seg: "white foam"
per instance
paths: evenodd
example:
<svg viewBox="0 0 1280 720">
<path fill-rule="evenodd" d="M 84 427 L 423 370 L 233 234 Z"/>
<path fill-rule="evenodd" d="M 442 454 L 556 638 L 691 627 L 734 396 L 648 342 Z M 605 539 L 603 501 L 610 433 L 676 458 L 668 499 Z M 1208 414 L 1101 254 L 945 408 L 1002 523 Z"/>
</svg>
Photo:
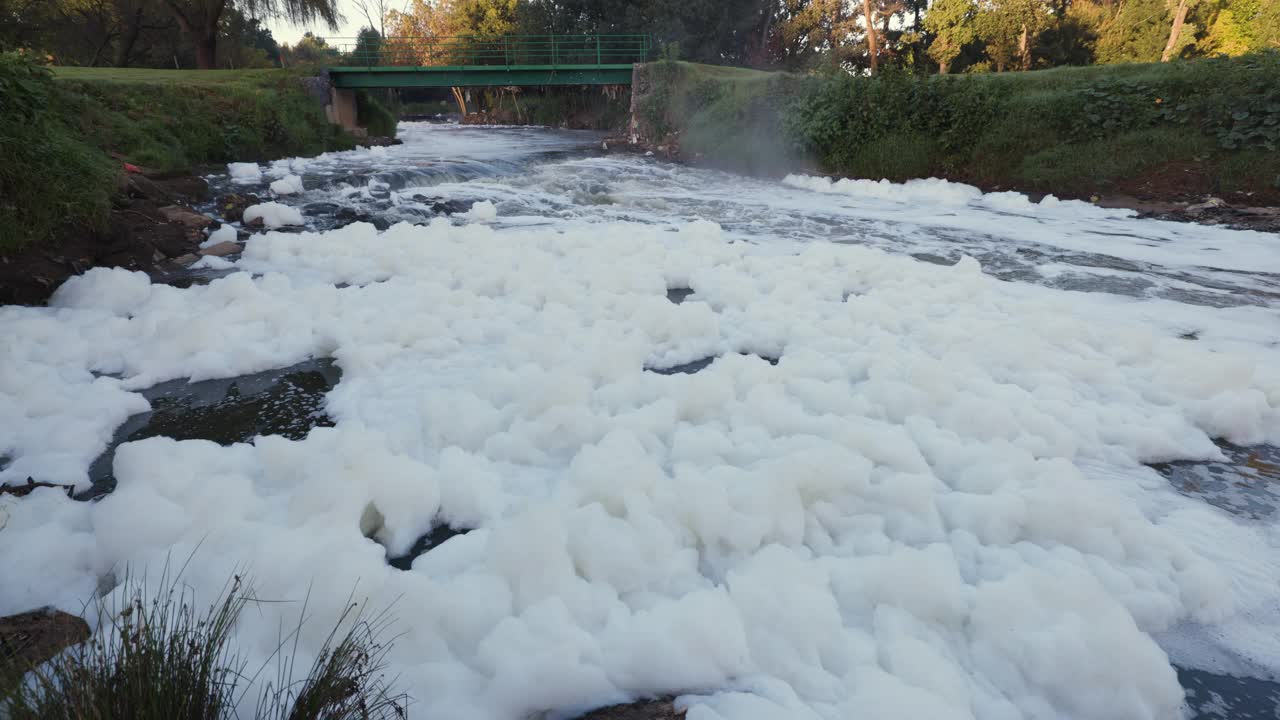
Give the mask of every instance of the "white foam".
<svg viewBox="0 0 1280 720">
<path fill-rule="evenodd" d="M 259 182 L 262 177 L 262 172 L 260 166 L 256 163 L 231 163 L 227 166 L 229 175 L 235 182 L 242 183 L 250 183 Z"/>
<path fill-rule="evenodd" d="M 277 195 L 289 195 L 303 193 L 304 189 L 302 178 L 297 175 L 289 174 L 281 179 L 274 181 L 270 184 L 270 188 L 273 193 Z"/>
<path fill-rule="evenodd" d="M 491 202 L 486 200 L 477 202 L 470 207 L 468 211 L 457 214 L 456 217 L 475 222 L 489 222 L 497 219 L 498 213 L 496 206 Z"/>
<path fill-rule="evenodd" d="M 186 291 L 150 284 L 142 274 L 98 269 L 67 282 L 47 309 L 1 307 L 0 404 L 0 453 L 15 458 L 0 479 L 76 482 L 124 417 L 147 406 L 132 390 L 172 377 L 227 377 L 332 355 L 344 373 L 325 406 L 337 423 L 296 442 L 272 436 L 232 447 L 155 438 L 119 447 L 116 492 L 96 504 L 78 504 L 51 490 L 15 502 L 0 538 L 0 564 L 23 581 L 0 585 L 0 614 L 47 602 L 77 611 L 101 574 L 126 565 L 153 570 L 201 546 L 185 581 L 209 598 L 247 563 L 261 596 L 283 600 L 242 616 L 236 638 L 251 664 L 267 657 L 309 593 L 314 619 L 299 642 L 305 663 L 354 587 L 377 607 L 395 600 L 400 637 L 389 661 L 424 716 L 502 719 L 583 708 L 649 694 L 690 692 L 691 718 L 854 717 L 872 707 L 881 717 L 1175 718 L 1183 694 L 1154 636 L 1191 623 L 1222 629 L 1223 643 L 1242 645 L 1231 629 L 1273 589 L 1278 553 L 1250 529 L 1165 490 L 1139 461 L 1217 455 L 1209 436 L 1280 442 L 1280 383 L 1274 350 L 1214 352 L 1139 319 L 1149 305 L 1104 299 L 1106 313 L 1071 293 L 993 281 L 971 260 L 944 268 L 855 246 L 809 245 L 790 255 L 766 255 L 702 221 L 668 228 L 624 222 L 503 230 L 438 220 L 425 227 L 354 225 L 325 233 L 268 233 L 250 238 L 237 274 Z M 384 564 L 437 522 L 479 529 L 431 551 L 403 573 Z M 1223 564 L 1207 540 L 1229 525 L 1251 561 Z M 642 368 L 723 355 L 698 375 L 661 377 Z M 385 517 L 374 543 L 360 533 L 370 503 Z M 666 288 L 685 285 L 698 293 L 680 307 L 665 300 Z M 1253 640 L 1259 662 L 1276 662 L 1270 648 Z M 777 366 L 738 351 L 781 355 Z"/>
<path fill-rule="evenodd" d="M 266 228 L 276 228 L 288 226 L 299 226 L 305 224 L 305 220 L 299 210 L 290 206 L 275 202 L 267 202 L 248 207 L 244 212 L 243 219 L 245 223 L 251 223 L 256 220 L 261 219 Z"/>
<path fill-rule="evenodd" d="M 208 238 L 200 244 L 200 248 L 206 248 L 226 242 L 238 241 L 238 233 L 235 227 L 229 224 L 225 223 L 218 228 L 210 232 Z"/>
</svg>

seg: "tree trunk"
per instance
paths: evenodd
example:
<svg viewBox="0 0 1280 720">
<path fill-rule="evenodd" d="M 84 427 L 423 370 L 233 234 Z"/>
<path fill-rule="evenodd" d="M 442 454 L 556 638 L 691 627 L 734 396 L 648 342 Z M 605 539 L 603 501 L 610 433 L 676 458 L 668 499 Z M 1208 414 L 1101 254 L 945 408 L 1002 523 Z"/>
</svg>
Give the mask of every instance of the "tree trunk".
<svg viewBox="0 0 1280 720">
<path fill-rule="evenodd" d="M 1019 56 L 1021 65 L 1021 69 L 1025 71 L 1030 69 L 1031 62 L 1029 42 L 1029 30 L 1025 22 L 1022 26 L 1022 31 L 1019 40 Z"/>
<path fill-rule="evenodd" d="M 212 32 L 206 32 L 195 38 L 194 37 L 196 64 L 198 69 L 205 70 L 216 69 L 216 50 L 217 36 L 216 31 Z"/>
<path fill-rule="evenodd" d="M 863 0 L 863 7 L 865 19 L 871 74 L 876 74 L 878 70 L 878 50 L 877 35 L 874 23 L 874 16 L 871 4 L 871 0 Z"/>
<path fill-rule="evenodd" d="M 1169 40 L 1163 53 L 1161 58 L 1161 62 L 1169 62 L 1172 58 L 1178 40 L 1188 11 L 1188 0 L 1180 0 L 1174 19 Z"/>
<path fill-rule="evenodd" d="M 128 21 L 125 32 L 118 48 L 115 65 L 119 67 L 129 67 L 133 51 L 141 32 L 143 17 L 143 9 L 138 7 Z"/>
</svg>

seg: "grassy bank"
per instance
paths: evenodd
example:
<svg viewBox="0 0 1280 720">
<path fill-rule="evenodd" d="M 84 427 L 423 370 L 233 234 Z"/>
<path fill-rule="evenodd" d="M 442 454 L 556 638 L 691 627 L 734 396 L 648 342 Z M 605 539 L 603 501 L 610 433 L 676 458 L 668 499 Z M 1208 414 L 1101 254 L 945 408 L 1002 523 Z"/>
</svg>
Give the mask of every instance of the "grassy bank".
<svg viewBox="0 0 1280 720">
<path fill-rule="evenodd" d="M 994 187 L 1077 195 L 1119 190 L 1166 195 L 1249 192 L 1280 201 L 1280 52 L 1253 56 L 1146 65 L 1095 66 L 1022 73 L 922 77 L 893 72 L 872 78 L 845 75 L 797 76 L 672 63 L 650 65 L 647 91 L 638 104 L 641 118 L 657 135 L 676 133 L 685 156 L 701 154 L 711 163 L 763 173 L 808 168 L 839 175 L 900 180 L 934 175 Z"/>
<path fill-rule="evenodd" d="M 123 161 L 166 172 L 186 172 L 202 164 L 268 159 L 351 147 L 352 140 L 327 123 L 321 106 L 306 93 L 299 75 L 283 71 L 180 71 L 91 68 L 41 68 L 13 54 L 0 55 L 0 162 L 0 253 L 45 240 L 64 229 L 90 232 L 103 226 Z"/>
</svg>

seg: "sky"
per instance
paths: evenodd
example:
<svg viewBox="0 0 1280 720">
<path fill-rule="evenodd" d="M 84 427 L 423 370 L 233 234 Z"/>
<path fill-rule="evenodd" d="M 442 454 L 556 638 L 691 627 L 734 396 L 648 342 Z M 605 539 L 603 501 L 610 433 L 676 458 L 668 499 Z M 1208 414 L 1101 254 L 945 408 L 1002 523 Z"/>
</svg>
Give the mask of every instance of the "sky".
<svg viewBox="0 0 1280 720">
<path fill-rule="evenodd" d="M 352 0 L 338 0 L 339 11 L 344 17 L 344 21 L 337 30 L 331 30 L 321 22 L 303 25 L 295 25 L 283 18 L 270 19 L 266 23 L 276 41 L 281 44 L 295 44 L 309 29 L 315 34 L 326 38 L 337 39 L 354 38 L 362 27 L 368 24 L 363 15 Z M 340 44 L 335 41 L 329 44 Z"/>
</svg>

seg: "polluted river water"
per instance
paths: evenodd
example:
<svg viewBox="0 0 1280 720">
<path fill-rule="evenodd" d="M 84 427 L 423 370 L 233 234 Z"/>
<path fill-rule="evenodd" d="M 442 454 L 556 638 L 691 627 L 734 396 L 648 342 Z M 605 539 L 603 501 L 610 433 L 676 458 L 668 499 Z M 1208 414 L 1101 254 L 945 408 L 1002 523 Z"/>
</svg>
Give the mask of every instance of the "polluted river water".
<svg viewBox="0 0 1280 720">
<path fill-rule="evenodd" d="M 0 500 L 0 615 L 48 604 L 75 611 L 113 572 L 161 570 L 167 558 L 197 553 L 183 580 L 212 598 L 232 573 L 250 568 L 258 595 L 282 599 L 240 620 L 236 647 L 251 661 L 271 655 L 279 626 L 294 626 L 304 598 L 318 621 L 299 638 L 304 663 L 353 592 L 397 618 L 390 668 L 413 699 L 412 717 L 568 717 L 604 705 L 675 694 L 692 720 L 779 718 L 1275 718 L 1280 661 L 1280 490 L 1280 245 L 1271 234 L 1138 219 L 1123 211 L 932 181 L 897 184 L 817 178 L 751 179 L 604 150 L 598 133 L 402 123 L 401 145 L 246 166 L 209 178 L 217 193 L 251 193 L 272 204 L 240 253 L 171 279 L 103 269 L 69 281 L 45 308 L 0 307 L 7 342 L 0 355 L 0 482 L 74 485 L 77 500 L 54 487 Z"/>
</svg>

